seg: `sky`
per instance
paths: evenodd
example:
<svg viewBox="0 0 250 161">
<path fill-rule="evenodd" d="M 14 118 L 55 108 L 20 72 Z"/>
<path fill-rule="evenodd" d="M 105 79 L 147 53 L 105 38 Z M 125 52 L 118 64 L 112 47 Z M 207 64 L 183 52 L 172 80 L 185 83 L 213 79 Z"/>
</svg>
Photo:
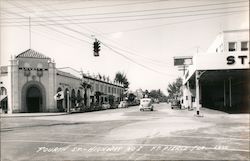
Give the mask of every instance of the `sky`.
<svg viewBox="0 0 250 161">
<path fill-rule="evenodd" d="M 11 55 L 17 55 L 30 48 L 39 52 L 55 60 L 57 68 L 66 67 L 71 67 L 77 70 L 92 74 L 100 74 L 108 76 L 113 79 L 116 72 L 120 71 L 125 73 L 130 83 L 130 90 L 134 90 L 140 88 L 144 90 L 159 89 L 166 93 L 168 84 L 174 81 L 177 77 L 182 76 L 182 71 L 173 65 L 173 57 L 178 56 L 190 56 L 197 52 L 205 52 L 218 34 L 224 30 L 249 29 L 249 1 L 245 0 L 139 0 L 132 1 L 128 0 L 35 0 L 0 0 L 1 38 L 1 46 L 0 65 L 8 65 Z M 100 57 L 93 57 L 93 43 L 96 37 L 101 43 Z M 29 26 L 29 16 L 30 18 L 30 29 Z"/>
</svg>

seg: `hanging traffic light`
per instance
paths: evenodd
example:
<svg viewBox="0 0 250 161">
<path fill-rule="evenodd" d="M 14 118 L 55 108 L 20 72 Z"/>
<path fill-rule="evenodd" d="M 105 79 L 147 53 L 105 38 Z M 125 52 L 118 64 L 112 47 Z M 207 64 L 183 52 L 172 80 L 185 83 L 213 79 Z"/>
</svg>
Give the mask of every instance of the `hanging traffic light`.
<svg viewBox="0 0 250 161">
<path fill-rule="evenodd" d="M 94 56 L 99 56 L 100 47 L 100 43 L 96 38 L 94 44 L 93 42 L 94 50 Z"/>
</svg>

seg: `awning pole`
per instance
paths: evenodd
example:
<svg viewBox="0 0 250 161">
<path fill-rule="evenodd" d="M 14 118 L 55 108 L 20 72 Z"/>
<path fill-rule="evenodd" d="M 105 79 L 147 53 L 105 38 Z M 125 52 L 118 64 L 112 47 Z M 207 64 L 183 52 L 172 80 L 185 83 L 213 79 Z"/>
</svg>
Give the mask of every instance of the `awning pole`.
<svg viewBox="0 0 250 161">
<path fill-rule="evenodd" d="M 232 106 L 232 102 L 231 89 L 231 76 L 229 79 L 229 106 L 231 107 Z"/>
<path fill-rule="evenodd" d="M 223 90 L 224 88 L 224 107 L 226 107 L 226 91 L 225 87 L 226 89 L 225 81 L 225 79 L 223 83 L 224 87 Z"/>
<path fill-rule="evenodd" d="M 200 71 L 196 71 L 196 114 L 199 115 L 200 115 L 200 106 L 199 102 L 200 98 L 199 91 L 199 73 L 198 72 Z"/>
</svg>

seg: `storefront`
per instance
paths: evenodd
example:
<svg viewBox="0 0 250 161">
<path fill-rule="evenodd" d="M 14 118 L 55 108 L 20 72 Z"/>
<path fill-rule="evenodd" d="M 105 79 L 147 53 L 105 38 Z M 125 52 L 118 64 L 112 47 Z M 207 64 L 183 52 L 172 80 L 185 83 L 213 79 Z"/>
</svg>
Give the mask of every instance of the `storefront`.
<svg viewBox="0 0 250 161">
<path fill-rule="evenodd" d="M 184 101 L 183 106 L 186 108 L 195 108 L 198 115 L 200 111 L 200 107 L 205 107 L 215 109 L 232 113 L 245 112 L 250 112 L 250 72 L 249 49 L 249 30 L 238 30 L 236 31 L 226 31 L 222 33 L 218 36 L 221 41 L 215 40 L 216 44 L 205 53 L 198 53 L 193 56 L 193 64 L 188 67 L 183 78 L 184 79 L 183 94 L 183 99 Z M 232 46 L 232 42 L 236 45 Z"/>
</svg>

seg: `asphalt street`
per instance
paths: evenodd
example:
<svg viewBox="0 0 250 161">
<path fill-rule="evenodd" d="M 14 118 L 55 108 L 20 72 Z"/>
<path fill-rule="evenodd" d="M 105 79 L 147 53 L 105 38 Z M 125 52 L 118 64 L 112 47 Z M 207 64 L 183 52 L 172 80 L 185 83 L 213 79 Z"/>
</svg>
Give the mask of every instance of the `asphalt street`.
<svg viewBox="0 0 250 161">
<path fill-rule="evenodd" d="M 85 113 L 45 115 L 34 115 L 30 114 L 22 115 L 15 115 L 1 118 L 1 160 L 8 161 L 27 160 L 250 160 L 249 133 L 249 114 L 229 114 L 204 108 L 201 109 L 202 117 L 195 116 L 195 111 L 171 109 L 169 104 L 163 103 L 155 104 L 155 111 L 139 111 L 138 106 L 120 109 L 113 109 L 101 111 Z"/>
</svg>

